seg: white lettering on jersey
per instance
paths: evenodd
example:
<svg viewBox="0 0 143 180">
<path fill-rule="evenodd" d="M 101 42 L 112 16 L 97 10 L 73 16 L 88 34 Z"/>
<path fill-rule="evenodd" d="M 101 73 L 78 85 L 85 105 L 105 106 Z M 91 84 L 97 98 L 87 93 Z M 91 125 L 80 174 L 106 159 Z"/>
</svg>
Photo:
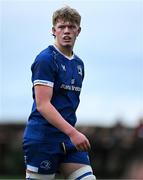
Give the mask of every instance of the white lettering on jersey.
<svg viewBox="0 0 143 180">
<path fill-rule="evenodd" d="M 66 90 L 76 91 L 80 92 L 81 90 L 81 88 L 77 86 L 71 85 L 67 85 L 63 84 L 59 87 Z"/>
</svg>

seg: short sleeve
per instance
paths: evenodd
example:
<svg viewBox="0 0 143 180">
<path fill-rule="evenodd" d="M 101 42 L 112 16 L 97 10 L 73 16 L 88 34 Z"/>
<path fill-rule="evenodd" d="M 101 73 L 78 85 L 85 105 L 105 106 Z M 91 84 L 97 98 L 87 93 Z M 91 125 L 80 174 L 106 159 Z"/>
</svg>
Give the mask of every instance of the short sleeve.
<svg viewBox="0 0 143 180">
<path fill-rule="evenodd" d="M 55 76 L 56 71 L 56 67 L 53 61 L 52 57 L 44 55 L 38 55 L 35 60 L 36 61 L 32 64 L 31 68 L 32 72 L 32 80 L 33 86 L 38 85 L 36 84 L 43 85 L 44 85 L 52 87 L 54 86 Z"/>
</svg>

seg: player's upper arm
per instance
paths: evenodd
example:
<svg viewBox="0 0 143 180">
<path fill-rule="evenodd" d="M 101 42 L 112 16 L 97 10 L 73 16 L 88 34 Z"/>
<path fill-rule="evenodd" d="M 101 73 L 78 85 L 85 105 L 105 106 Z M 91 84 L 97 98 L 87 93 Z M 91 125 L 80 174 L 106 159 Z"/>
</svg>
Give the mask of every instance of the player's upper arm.
<svg viewBox="0 0 143 180">
<path fill-rule="evenodd" d="M 55 78 L 57 71 L 57 66 L 54 62 L 53 58 L 51 56 L 45 55 L 40 55 L 38 56 L 37 56 L 35 61 L 34 62 L 31 67 L 32 73 L 32 82 L 34 86 L 38 84 L 45 85 L 53 87 L 54 85 Z"/>
<path fill-rule="evenodd" d="M 45 104 L 50 103 L 53 93 L 53 88 L 49 86 L 41 85 L 35 85 L 34 87 L 36 102 L 36 104 L 38 111 L 41 111 L 45 105 Z"/>
</svg>

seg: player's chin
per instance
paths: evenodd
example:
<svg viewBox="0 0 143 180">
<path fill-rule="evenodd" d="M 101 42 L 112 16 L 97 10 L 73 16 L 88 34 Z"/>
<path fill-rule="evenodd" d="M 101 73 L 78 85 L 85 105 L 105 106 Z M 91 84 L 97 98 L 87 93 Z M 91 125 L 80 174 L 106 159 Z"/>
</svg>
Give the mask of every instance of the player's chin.
<svg viewBox="0 0 143 180">
<path fill-rule="evenodd" d="M 74 46 L 69 44 L 65 46 L 68 47 L 70 48 Z"/>
<path fill-rule="evenodd" d="M 74 43 L 72 42 L 64 42 L 63 45 L 65 47 L 73 47 Z"/>
<path fill-rule="evenodd" d="M 74 46 L 71 44 L 64 44 L 63 47 L 68 48 L 72 48 Z"/>
</svg>

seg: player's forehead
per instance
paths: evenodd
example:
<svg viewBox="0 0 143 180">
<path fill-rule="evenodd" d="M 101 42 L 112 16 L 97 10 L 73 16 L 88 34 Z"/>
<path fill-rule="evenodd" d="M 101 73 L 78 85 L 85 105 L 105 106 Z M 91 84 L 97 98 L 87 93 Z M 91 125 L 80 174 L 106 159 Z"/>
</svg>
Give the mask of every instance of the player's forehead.
<svg viewBox="0 0 143 180">
<path fill-rule="evenodd" d="M 56 26 L 63 25 L 67 26 L 71 26 L 72 25 L 76 26 L 78 25 L 74 22 L 68 20 L 58 19 L 56 23 Z"/>
</svg>

